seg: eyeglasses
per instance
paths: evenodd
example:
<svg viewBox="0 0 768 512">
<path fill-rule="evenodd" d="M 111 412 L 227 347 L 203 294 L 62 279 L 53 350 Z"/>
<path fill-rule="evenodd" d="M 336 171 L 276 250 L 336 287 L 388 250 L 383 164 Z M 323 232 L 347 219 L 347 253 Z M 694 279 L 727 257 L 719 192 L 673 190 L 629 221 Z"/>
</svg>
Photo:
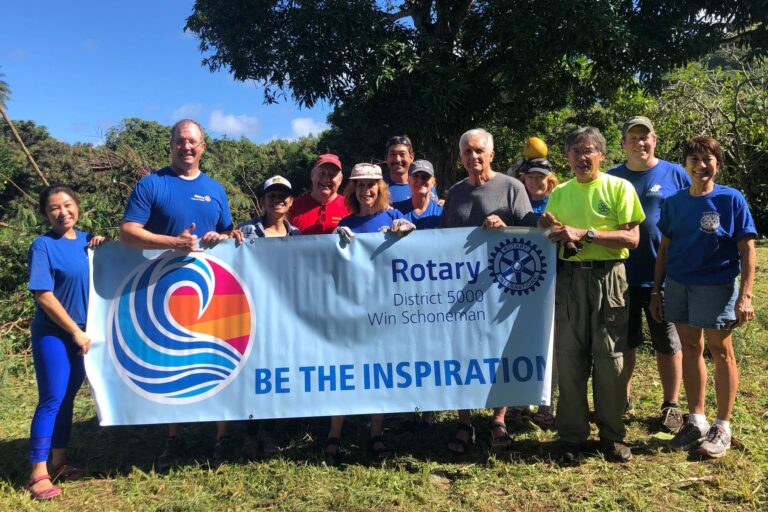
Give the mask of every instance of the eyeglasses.
<svg viewBox="0 0 768 512">
<path fill-rule="evenodd" d="M 180 149 L 181 148 L 189 147 L 189 149 L 194 149 L 198 147 L 205 142 L 203 140 L 197 141 L 193 140 L 175 139 L 172 142 L 173 146 Z"/>
<path fill-rule="evenodd" d="M 386 149 L 394 145 L 405 145 L 411 147 L 411 141 L 407 137 L 403 136 L 396 136 L 389 139 L 386 144 Z"/>
<path fill-rule="evenodd" d="M 572 146 L 568 151 L 576 156 L 591 156 L 600 152 L 593 146 L 581 147 Z"/>
</svg>

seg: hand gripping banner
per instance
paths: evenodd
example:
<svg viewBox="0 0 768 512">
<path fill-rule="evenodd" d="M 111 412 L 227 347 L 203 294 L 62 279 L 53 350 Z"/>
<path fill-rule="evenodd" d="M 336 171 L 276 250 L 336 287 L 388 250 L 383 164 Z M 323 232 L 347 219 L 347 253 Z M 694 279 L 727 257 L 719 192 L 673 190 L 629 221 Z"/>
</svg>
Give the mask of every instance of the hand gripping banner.
<svg viewBox="0 0 768 512">
<path fill-rule="evenodd" d="M 231 240 L 200 253 L 134 250 L 114 241 L 91 252 L 92 273 L 87 332 L 94 342 L 85 362 L 101 425 L 114 425 L 317 416 L 427 410 L 443 410 L 550 403 L 556 255 L 553 247 L 539 229 L 511 228 L 499 231 L 463 228 L 415 232 L 403 238 L 383 233 L 359 235 L 348 245 L 334 235 L 258 239 L 238 246 Z"/>
</svg>

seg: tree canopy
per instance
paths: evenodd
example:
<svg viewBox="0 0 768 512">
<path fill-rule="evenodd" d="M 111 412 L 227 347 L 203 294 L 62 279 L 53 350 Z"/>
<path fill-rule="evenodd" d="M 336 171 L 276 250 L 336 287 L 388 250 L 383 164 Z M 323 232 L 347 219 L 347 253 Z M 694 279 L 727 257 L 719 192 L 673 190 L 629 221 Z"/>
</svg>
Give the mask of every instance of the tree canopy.
<svg viewBox="0 0 768 512">
<path fill-rule="evenodd" d="M 383 143 L 389 135 L 407 133 L 434 162 L 441 177 L 450 182 L 460 133 L 481 124 L 521 124 L 538 114 L 573 104 L 587 105 L 612 99 L 618 89 L 639 85 L 658 89 L 666 71 L 710 50 L 732 35 L 741 33 L 740 44 L 761 43 L 765 41 L 765 11 L 758 6 L 765 2 L 673 0 L 630 1 L 626 0 L 408 0 L 400 4 L 370 0 L 281 1 L 258 0 L 198 0 L 185 26 L 199 38 L 205 64 L 212 70 L 227 68 L 240 80 L 255 80 L 264 86 L 264 100 L 270 103 L 289 96 L 305 107 L 325 100 L 336 108 L 330 119 L 336 129 L 324 142 L 341 146 L 349 157 L 359 160 L 383 157 Z"/>
</svg>

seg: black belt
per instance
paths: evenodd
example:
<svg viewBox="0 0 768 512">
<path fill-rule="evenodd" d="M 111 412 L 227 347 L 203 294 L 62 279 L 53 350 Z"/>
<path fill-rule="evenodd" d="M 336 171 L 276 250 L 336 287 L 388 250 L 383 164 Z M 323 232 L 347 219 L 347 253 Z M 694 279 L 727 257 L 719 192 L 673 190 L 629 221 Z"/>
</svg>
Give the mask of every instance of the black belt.
<svg viewBox="0 0 768 512">
<path fill-rule="evenodd" d="M 601 269 L 610 268 L 618 264 L 623 264 L 625 260 L 598 260 L 578 261 L 558 260 L 558 267 L 561 268 L 593 269 Z"/>
</svg>

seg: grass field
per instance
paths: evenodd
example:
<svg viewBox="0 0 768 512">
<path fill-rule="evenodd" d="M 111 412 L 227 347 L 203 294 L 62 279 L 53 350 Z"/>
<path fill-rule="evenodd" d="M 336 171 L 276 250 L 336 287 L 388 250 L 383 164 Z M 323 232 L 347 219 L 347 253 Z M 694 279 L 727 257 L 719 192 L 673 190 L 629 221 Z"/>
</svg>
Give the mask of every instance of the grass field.
<svg viewBox="0 0 768 512">
<path fill-rule="evenodd" d="M 162 476 L 151 469 L 165 436 L 162 427 L 99 427 L 87 388 L 82 389 L 77 399 L 71 452 L 91 473 L 87 480 L 62 484 L 65 497 L 49 504 L 34 503 L 24 489 L 28 468 L 26 457 L 29 424 L 37 399 L 30 350 L 18 353 L 10 347 L 18 344 L 0 340 L 0 510 L 259 510 L 473 510 L 768 510 L 768 411 L 768 244 L 759 244 L 755 297 L 756 321 L 736 331 L 735 342 L 741 381 L 733 422 L 736 447 L 721 461 L 701 461 L 698 456 L 667 452 L 651 439 L 661 399 L 661 388 L 650 349 L 641 348 L 634 385 L 637 415 L 628 425 L 635 458 L 628 464 L 609 463 L 596 453 L 587 456 L 581 466 L 563 469 L 550 460 L 556 436 L 527 422 L 512 431 L 516 440 L 511 451 L 495 454 L 490 448 L 487 410 L 476 411 L 478 446 L 463 459 L 450 456 L 444 446 L 454 431 L 454 414 L 440 413 L 438 426 L 426 433 L 404 432 L 395 416 L 388 420 L 388 434 L 397 446 L 398 455 L 380 468 L 368 462 L 365 417 L 348 421 L 344 433 L 345 466 L 338 468 L 325 467 L 319 454 L 327 426 L 325 420 L 286 420 L 277 427 L 284 449 L 279 457 L 257 462 L 235 462 L 210 470 L 207 462 L 215 432 L 213 423 L 185 427 L 189 455 L 182 466 Z M 711 371 L 707 411 L 714 413 Z M 238 442 L 244 435 L 243 427 L 231 428 Z"/>
</svg>

